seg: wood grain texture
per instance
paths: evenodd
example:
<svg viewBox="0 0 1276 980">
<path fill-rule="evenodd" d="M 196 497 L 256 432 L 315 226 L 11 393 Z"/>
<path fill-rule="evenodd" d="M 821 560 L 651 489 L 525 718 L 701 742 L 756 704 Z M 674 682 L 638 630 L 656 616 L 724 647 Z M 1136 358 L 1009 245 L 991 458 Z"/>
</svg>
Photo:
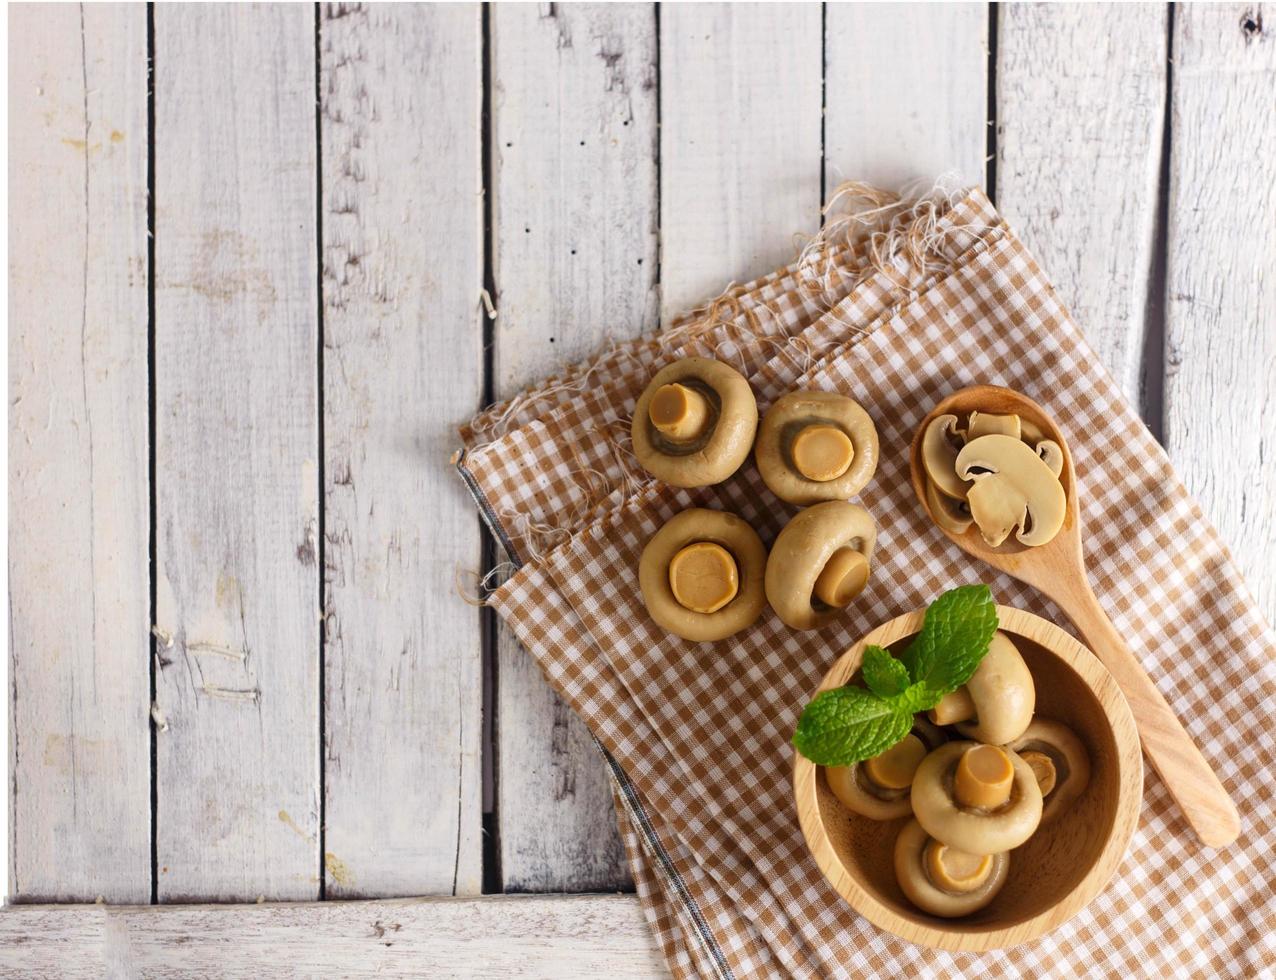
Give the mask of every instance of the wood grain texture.
<svg viewBox="0 0 1276 980">
<path fill-rule="evenodd" d="M 318 892 L 318 659 L 319 651 L 316 184 L 314 11 L 308 6 L 172 6 L 155 10 L 156 226 L 155 317 L 158 630 L 173 643 L 158 650 L 157 703 L 169 725 L 157 734 L 159 896 L 164 901 L 314 898 Z"/>
<path fill-rule="evenodd" d="M 492 183 L 495 274 L 499 306 L 493 355 L 496 397 L 502 398 L 609 343 L 655 327 L 658 319 L 657 107 L 655 10 L 649 4 L 525 5 L 492 7 Z M 631 887 L 616 826 L 606 767 L 585 727 L 549 687 L 536 663 L 502 624 L 497 630 L 497 774 L 501 875 L 505 891 L 585 891 Z"/>
<path fill-rule="evenodd" d="M 9 197 L 11 201 L 9 249 L 9 551 L 12 694 L 11 896 L 19 900 L 147 901 L 150 897 L 149 624 L 150 615 L 147 399 L 146 24 L 142 7 L 19 5 L 9 9 Z"/>
<path fill-rule="evenodd" d="M 987 137 L 988 6 L 975 3 L 878 3 L 872 4 L 829 4 L 826 8 L 825 45 L 825 185 L 829 192 L 844 180 L 860 180 L 892 188 L 952 171 L 966 184 L 983 186 Z"/>
<path fill-rule="evenodd" d="M 479 893 L 482 885 L 481 808 L 481 641 L 479 613 L 456 594 L 456 568 L 477 568 L 481 559 L 479 528 L 472 504 L 444 466 L 458 425 L 481 402 L 483 359 L 478 297 L 482 286 L 483 217 L 479 142 L 481 39 L 479 11 L 475 5 L 323 6 L 320 23 L 324 321 L 326 895 L 351 897 Z"/>
<path fill-rule="evenodd" d="M 1276 83 L 1276 6 L 1251 4 L 1181 5 L 1175 11 L 1171 170 L 1167 259 L 1164 444 L 1187 484 L 1228 543 L 1269 622 L 1276 622 L 1276 464 L 1276 210 L 1276 190 L 1271 163 L 1276 156 L 1276 118 L 1271 110 Z"/>
<path fill-rule="evenodd" d="M 661 263 L 662 321 L 668 323 L 674 316 L 719 294 L 730 281 L 748 281 L 794 259 L 795 235 L 817 230 L 821 203 L 821 126 L 822 42 L 821 7 L 813 4 L 748 4 L 697 3 L 662 5 L 660 39 L 661 153 Z"/>
<path fill-rule="evenodd" d="M 1063 463 L 1059 477 L 1067 500 L 1061 530 L 1046 544 L 1030 548 L 1012 541 L 995 548 L 988 545 L 974 524 L 961 533 L 941 525 L 940 532 L 969 554 L 1037 589 L 1060 607 L 1076 627 L 1096 657 L 1111 674 L 1130 705 L 1144 751 L 1200 841 L 1208 847 L 1223 847 L 1235 841 L 1241 827 L 1235 804 L 1136 655 L 1104 611 L 1090 585 L 1086 571 L 1074 465 L 1066 439 L 1041 406 L 1026 396 L 1006 388 L 978 385 L 959 390 L 936 405 L 918 427 L 910 452 L 910 480 L 920 503 L 930 512 L 924 490 L 926 477 L 922 457 L 923 434 L 933 420 L 947 414 L 965 417 L 973 410 L 1020 417 L 1031 422 L 1062 449 Z"/>
<path fill-rule="evenodd" d="M 565 977 L 651 978 L 668 976 L 636 898 L 616 896 L 505 897 L 470 900 L 448 899 L 307 904 L 140 907 L 75 906 L 11 907 L 0 910 L 0 973 L 6 976 L 55 976 L 69 980 L 207 977 L 211 970 L 223 980 L 280 980 L 313 976 L 482 978 L 508 976 L 554 980 Z"/>
<path fill-rule="evenodd" d="M 1113 678 L 1080 643 L 1052 623 L 1016 608 L 997 606 L 1000 629 L 1010 635 L 1033 676 L 1039 712 L 1066 724 L 1087 745 L 1092 766 L 1090 783 L 1077 803 L 1015 850 L 1007 882 L 992 903 L 976 915 L 948 921 L 921 915 L 899 896 L 893 864 L 893 842 L 901 821 L 885 822 L 848 814 L 828 787 L 821 769 L 795 752 L 794 784 L 797 813 L 813 857 L 834 888 L 861 914 L 879 927 L 907 940 L 940 949 L 978 952 L 1015 946 L 1049 933 L 1085 907 L 1104 887 L 1120 865 L 1139 820 L 1144 778 L 1138 736 L 1130 709 Z M 869 643 L 886 647 L 915 635 L 923 623 L 924 609 L 898 617 L 874 630 L 834 663 L 820 685 L 821 692 L 846 685 L 858 668 Z"/>
<path fill-rule="evenodd" d="M 1149 349 L 1148 314 L 1155 245 L 1167 70 L 1167 6 L 1154 4 L 1090 5 L 1011 4 L 999 7 L 997 66 L 997 203 L 1001 212 L 1030 247 L 1126 396 L 1148 414 L 1144 375 Z"/>
</svg>

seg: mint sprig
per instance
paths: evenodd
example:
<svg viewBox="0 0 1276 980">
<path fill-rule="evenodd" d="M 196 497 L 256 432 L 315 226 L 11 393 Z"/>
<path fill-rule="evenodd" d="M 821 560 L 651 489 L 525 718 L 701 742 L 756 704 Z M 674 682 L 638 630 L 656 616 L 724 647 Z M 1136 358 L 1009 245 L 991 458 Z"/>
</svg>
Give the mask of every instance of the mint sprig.
<svg viewBox="0 0 1276 980">
<path fill-rule="evenodd" d="M 985 655 L 999 623 L 990 590 L 986 585 L 969 585 L 947 591 L 928 607 L 921 631 L 898 659 L 882 647 L 871 645 L 865 648 L 861 669 L 866 688 L 848 686 L 820 693 L 803 711 L 792 741 L 795 747 L 809 760 L 822 766 L 844 766 L 876 756 L 901 740 L 913 726 L 913 715 L 935 706 L 946 695 L 967 682 Z"/>
</svg>

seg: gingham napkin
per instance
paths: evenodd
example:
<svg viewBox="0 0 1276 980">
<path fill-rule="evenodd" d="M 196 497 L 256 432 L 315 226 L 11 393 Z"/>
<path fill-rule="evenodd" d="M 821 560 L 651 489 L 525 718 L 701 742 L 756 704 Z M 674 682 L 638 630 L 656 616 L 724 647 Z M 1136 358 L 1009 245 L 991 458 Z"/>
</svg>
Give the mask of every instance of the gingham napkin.
<svg viewBox="0 0 1276 980">
<path fill-rule="evenodd" d="M 1276 639 L 1261 618 L 1217 535 L 1066 313 L 1034 261 L 979 191 L 925 213 L 897 207 L 884 230 L 815 253 L 838 272 L 803 262 L 741 289 L 672 332 L 613 351 L 514 403 L 488 411 L 469 430 L 457 466 L 518 569 L 489 599 L 602 745 L 612 770 L 622 831 L 642 903 L 672 971 L 679 976 L 916 974 L 1004 976 L 1086 972 L 1149 975 L 1256 976 L 1276 962 L 1276 908 L 1270 868 L 1276 832 L 1269 718 L 1276 707 Z M 977 382 L 1005 384 L 1046 404 L 1068 437 L 1076 465 L 1091 580 L 1101 600 L 1238 803 L 1241 839 L 1223 852 L 1200 849 L 1158 777 L 1148 769 L 1141 821 L 1125 860 L 1108 888 L 1069 923 L 1031 944 L 982 955 L 941 953 L 900 941 L 860 919 L 828 885 L 806 851 L 792 803 L 790 736 L 801 709 L 834 659 L 869 629 L 963 581 L 988 581 L 998 600 L 1070 626 L 1059 610 L 1030 589 L 969 559 L 929 524 L 912 495 L 906 466 L 910 435 L 932 405 L 953 389 Z M 844 617 L 822 631 L 796 634 L 767 612 L 755 626 L 721 643 L 689 644 L 656 627 L 644 610 L 635 572 L 642 547 L 664 521 L 687 506 L 708 506 L 741 514 L 769 543 L 794 510 L 768 494 L 751 462 L 721 486 L 682 491 L 651 481 L 632 463 L 624 422 L 652 371 L 685 352 L 711 353 L 747 370 L 762 407 L 793 387 L 837 390 L 856 398 L 875 419 L 882 447 L 879 471 L 859 499 L 878 519 L 879 536 L 871 585 Z M 926 227 L 921 248 L 893 247 L 919 226 Z"/>
</svg>

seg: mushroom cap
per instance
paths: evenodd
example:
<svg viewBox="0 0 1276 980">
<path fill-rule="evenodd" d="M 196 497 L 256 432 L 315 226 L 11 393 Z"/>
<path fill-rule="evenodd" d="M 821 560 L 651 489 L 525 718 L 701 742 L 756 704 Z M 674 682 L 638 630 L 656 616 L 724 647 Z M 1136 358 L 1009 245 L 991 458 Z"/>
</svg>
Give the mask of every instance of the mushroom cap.
<svg viewBox="0 0 1276 980">
<path fill-rule="evenodd" d="M 801 511 L 790 520 L 773 543 L 765 574 L 765 589 L 767 600 L 783 622 L 794 629 L 805 630 L 820 628 L 841 613 L 843 609 L 826 606 L 813 596 L 815 583 L 832 555 L 841 548 L 848 547 L 860 552 L 870 563 L 876 539 L 876 528 L 872 516 L 862 506 L 839 500 L 820 503 Z"/>
<path fill-rule="evenodd" d="M 693 507 L 675 515 L 649 540 L 639 562 L 639 581 L 644 600 L 652 619 L 663 628 L 685 639 L 698 642 L 720 640 L 752 624 L 762 613 L 765 604 L 764 579 L 767 556 L 765 547 L 753 528 L 735 514 Z M 715 612 L 700 614 L 679 604 L 670 584 L 669 569 L 671 561 L 686 546 L 697 542 L 707 542 L 719 545 L 731 554 L 737 567 L 738 587 L 734 598 Z"/>
<path fill-rule="evenodd" d="M 934 915 L 949 918 L 970 914 L 988 905 L 1003 887 L 1008 875 L 1010 856 L 1005 851 L 992 854 L 992 868 L 986 879 L 976 888 L 969 892 L 958 894 L 943 890 L 933 882 L 924 865 L 923 856 L 926 848 L 932 839 L 915 818 L 901 830 L 894 849 L 894 866 L 897 880 L 906 897 L 921 910 Z"/>
<path fill-rule="evenodd" d="M 766 412 L 758 429 L 755 454 L 759 471 L 768 488 L 782 500 L 799 505 L 807 505 L 830 500 L 844 501 L 860 492 L 876 472 L 879 456 L 878 435 L 874 424 L 866 411 L 854 400 L 834 392 L 822 391 L 795 391 L 782 396 Z M 810 480 L 793 468 L 792 443 L 804 428 L 817 425 L 840 429 L 851 441 L 853 453 L 849 467 L 836 478 L 825 481 Z"/>
<path fill-rule="evenodd" d="M 929 423 L 923 436 L 922 447 L 923 465 L 932 486 L 944 497 L 965 501 L 969 485 L 956 475 L 956 462 L 959 450 L 953 443 L 960 438 L 957 415 L 947 414 L 938 416 Z"/>
<path fill-rule="evenodd" d="M 730 477 L 747 458 L 757 429 L 758 417 L 755 397 L 746 379 L 730 366 L 710 358 L 686 357 L 666 366 L 653 377 L 636 403 L 631 423 L 631 433 L 634 453 L 639 463 L 656 478 L 669 485 L 687 488 L 715 484 Z M 686 443 L 672 442 L 656 429 L 649 416 L 651 401 L 662 387 L 675 383 L 697 391 L 709 401 L 711 408 L 707 431 L 697 438 Z"/>
<path fill-rule="evenodd" d="M 1044 460 L 1027 444 L 1011 436 L 995 434 L 980 437 L 966 444 L 957 456 L 956 471 L 958 478 L 975 480 L 967 495 L 973 518 L 990 546 L 997 547 L 1018 526 L 1016 539 L 1026 547 L 1046 544 L 1059 532 L 1065 516 L 1066 502 L 1062 484 Z"/>
<path fill-rule="evenodd" d="M 1016 647 L 1005 633 L 999 631 L 994 634 L 986 654 L 965 686 L 975 706 L 976 716 L 974 720 L 957 723 L 956 728 L 967 738 L 995 745 L 1003 745 L 1017 739 L 1030 724 L 1035 708 L 1035 687 L 1031 673 Z"/>
<path fill-rule="evenodd" d="M 1089 755 L 1081 741 L 1066 725 L 1050 719 L 1036 718 L 1019 737 L 1007 747 L 1018 753 L 1034 751 L 1048 756 L 1055 767 L 1056 781 L 1053 790 L 1043 798 L 1042 826 L 1052 822 L 1070 807 L 1088 786 L 1091 769 Z"/>
<path fill-rule="evenodd" d="M 973 854 L 992 854 L 1011 850 L 1026 841 L 1038 827 L 1042 813 L 1042 796 L 1031 767 L 1013 751 L 1006 752 L 1015 770 L 1009 800 L 999 808 L 989 811 L 961 807 L 955 800 L 953 787 L 957 765 L 964 753 L 981 743 L 961 741 L 947 743 L 929 754 L 921 763 L 915 774 L 910 794 L 914 814 L 928 835 L 953 848 Z"/>
<path fill-rule="evenodd" d="M 866 787 L 867 777 L 863 770 L 863 764 L 858 762 L 846 767 L 825 767 L 825 776 L 830 789 L 838 800 L 850 811 L 873 820 L 884 821 L 906 816 L 911 812 L 909 789 L 893 790 L 879 789 L 876 793 Z"/>
</svg>

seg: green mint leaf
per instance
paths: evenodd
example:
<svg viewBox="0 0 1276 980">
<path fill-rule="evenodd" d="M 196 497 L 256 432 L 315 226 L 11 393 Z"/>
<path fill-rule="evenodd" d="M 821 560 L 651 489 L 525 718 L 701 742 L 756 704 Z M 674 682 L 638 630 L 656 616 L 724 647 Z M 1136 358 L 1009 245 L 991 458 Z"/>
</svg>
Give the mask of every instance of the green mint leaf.
<svg viewBox="0 0 1276 980">
<path fill-rule="evenodd" d="M 907 669 L 902 662 L 894 658 L 889 651 L 879 646 L 870 645 L 865 648 L 861 667 L 863 679 L 869 690 L 883 698 L 890 698 L 903 692 L 910 684 L 910 677 Z"/>
<path fill-rule="evenodd" d="M 939 700 L 929 686 L 925 684 L 913 684 L 890 700 L 896 711 L 912 715 L 925 711 L 935 706 Z"/>
<path fill-rule="evenodd" d="M 803 711 L 792 741 L 800 753 L 819 766 L 844 766 L 876 756 L 901 740 L 911 729 L 913 722 L 912 713 L 901 708 L 894 699 L 885 699 L 865 689 L 856 687 L 843 687 L 821 693 Z"/>
<path fill-rule="evenodd" d="M 998 625 L 996 609 L 989 587 L 981 584 L 958 587 L 943 594 L 928 607 L 921 631 L 901 657 L 914 684 L 925 686 L 934 700 L 925 707 L 931 707 L 944 695 L 953 691 L 968 681 L 985 654 Z"/>
</svg>

